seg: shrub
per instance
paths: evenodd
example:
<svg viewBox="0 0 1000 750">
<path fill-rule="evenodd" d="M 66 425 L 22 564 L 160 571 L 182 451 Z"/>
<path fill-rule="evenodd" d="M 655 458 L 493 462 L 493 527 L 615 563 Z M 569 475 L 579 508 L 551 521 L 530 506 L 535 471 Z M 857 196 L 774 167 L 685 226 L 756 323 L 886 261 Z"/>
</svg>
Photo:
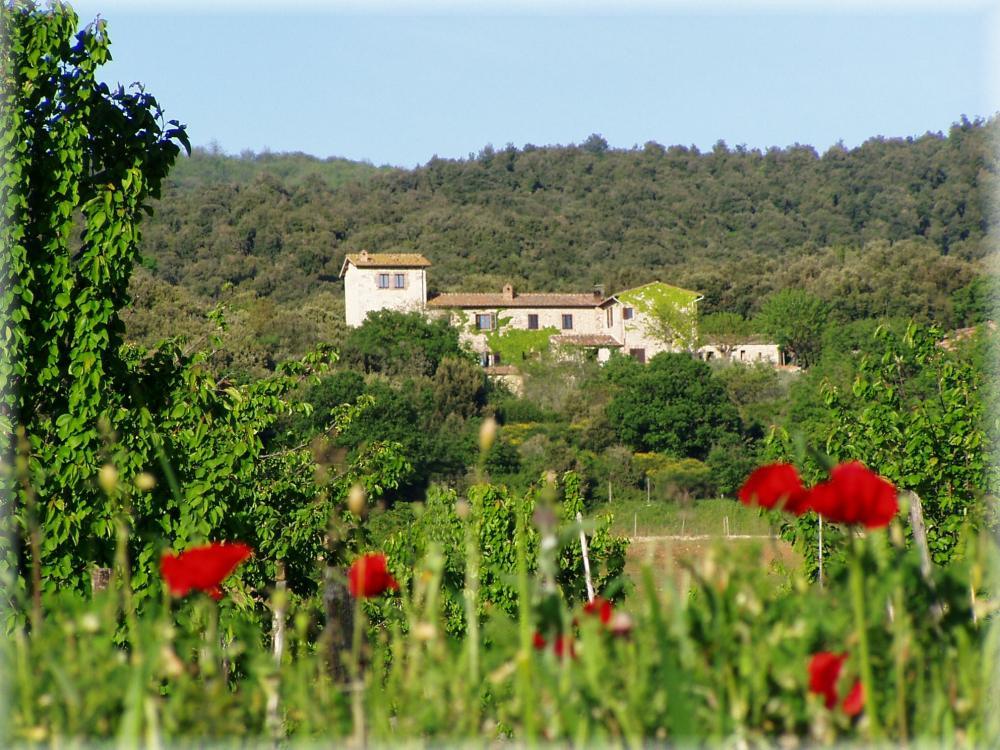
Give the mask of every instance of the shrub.
<svg viewBox="0 0 1000 750">
<path fill-rule="evenodd" d="M 714 496 L 716 492 L 716 485 L 711 468 L 703 462 L 696 459 L 685 458 L 672 460 L 650 473 L 650 481 L 659 494 L 667 498 L 680 499 L 704 498 Z"/>
<path fill-rule="evenodd" d="M 465 568 L 469 555 L 466 524 L 479 535 L 475 541 L 480 559 L 479 570 L 480 616 L 485 618 L 493 608 L 512 616 L 517 613 L 518 596 L 513 583 L 516 571 L 515 531 L 519 513 L 527 530 L 529 571 L 537 568 L 539 536 L 531 521 L 536 505 L 536 489 L 531 489 L 522 495 L 511 494 L 504 485 L 479 485 L 469 487 L 468 519 L 464 520 L 455 509 L 459 497 L 454 491 L 435 486 L 429 491 L 424 509 L 409 525 L 392 536 L 386 544 L 386 553 L 393 565 L 392 572 L 402 586 L 407 586 L 420 562 L 434 545 L 443 556 L 442 591 L 442 612 L 448 630 L 455 634 L 465 629 L 465 614 L 462 594 L 465 583 Z M 588 552 L 595 589 L 602 592 L 623 573 L 627 540 L 610 535 L 611 515 L 601 515 L 596 520 L 596 526 L 588 536 Z M 578 601 L 586 595 L 582 556 L 577 535 L 564 535 L 565 544 L 559 554 L 557 578 L 564 597 L 571 602 Z M 584 511 L 584 500 L 579 478 L 574 472 L 566 472 L 558 486 L 562 501 L 557 506 L 557 516 L 564 526 L 575 523 L 575 513 Z"/>
<path fill-rule="evenodd" d="M 429 320 L 418 312 L 407 313 L 391 310 L 381 310 L 369 314 L 362 325 L 350 331 L 341 353 L 344 360 L 370 373 L 379 373 L 390 375 L 433 376 L 444 357 L 468 357 L 459 344 L 459 332 L 445 320 Z"/>
<path fill-rule="evenodd" d="M 740 425 L 738 413 L 727 397 L 724 389 L 707 364 L 680 353 L 661 353 L 652 358 L 647 366 L 639 368 L 617 364 L 613 373 L 618 389 L 607 408 L 608 417 L 620 439 L 637 450 L 666 452 L 675 455 L 704 459 L 713 444 L 723 433 L 737 431 Z"/>
<path fill-rule="evenodd" d="M 643 480 L 643 472 L 634 464 L 632 452 L 625 446 L 618 445 L 607 448 L 600 456 L 600 460 L 596 467 L 595 481 L 603 484 L 608 481 L 622 488 L 634 488 L 640 486 Z"/>
<path fill-rule="evenodd" d="M 759 464 L 758 451 L 754 445 L 736 435 L 730 433 L 722 437 L 712 448 L 706 460 L 719 493 L 723 495 L 732 497 L 749 475 Z"/>
</svg>

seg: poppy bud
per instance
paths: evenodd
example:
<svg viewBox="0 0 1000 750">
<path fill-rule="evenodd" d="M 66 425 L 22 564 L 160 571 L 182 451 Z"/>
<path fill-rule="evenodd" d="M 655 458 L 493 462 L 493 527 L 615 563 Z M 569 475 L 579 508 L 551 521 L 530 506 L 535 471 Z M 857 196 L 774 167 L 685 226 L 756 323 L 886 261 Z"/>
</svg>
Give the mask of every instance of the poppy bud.
<svg viewBox="0 0 1000 750">
<path fill-rule="evenodd" d="M 151 473 L 146 472 L 142 472 L 135 476 L 134 482 L 137 489 L 144 492 L 148 492 L 155 488 L 157 482 L 155 478 Z"/>
<path fill-rule="evenodd" d="M 347 505 L 350 512 L 362 518 L 366 511 L 366 501 L 365 492 L 363 488 L 359 483 L 352 486 L 347 499 Z"/>
<path fill-rule="evenodd" d="M 479 443 L 481 452 L 486 453 L 490 450 L 495 441 L 497 430 L 497 425 L 496 420 L 492 417 L 488 417 L 481 423 L 479 434 Z"/>
<path fill-rule="evenodd" d="M 98 483 L 104 492 L 109 495 L 114 492 L 118 485 L 118 471 L 112 464 L 104 464 L 98 472 Z"/>
</svg>

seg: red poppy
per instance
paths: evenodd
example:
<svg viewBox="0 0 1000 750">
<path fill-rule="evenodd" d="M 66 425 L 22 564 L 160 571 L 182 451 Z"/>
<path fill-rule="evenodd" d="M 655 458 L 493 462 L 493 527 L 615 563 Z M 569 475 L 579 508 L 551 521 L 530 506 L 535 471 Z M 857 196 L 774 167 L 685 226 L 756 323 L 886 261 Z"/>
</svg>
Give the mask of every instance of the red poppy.
<svg viewBox="0 0 1000 750">
<path fill-rule="evenodd" d="M 218 585 L 241 563 L 252 555 L 252 549 L 243 543 L 215 543 L 190 549 L 178 555 L 166 553 L 162 556 L 160 566 L 161 574 L 173 595 L 182 597 L 194 590 L 203 591 L 216 600 L 222 599 L 222 592 Z"/>
<path fill-rule="evenodd" d="M 860 680 L 856 680 L 853 686 L 846 697 L 842 705 L 842 709 L 847 716 L 855 716 L 860 713 L 864 705 L 864 692 Z"/>
<path fill-rule="evenodd" d="M 748 478 L 738 493 L 739 500 L 747 505 L 758 505 L 765 508 L 779 507 L 796 515 L 801 515 L 809 509 L 808 500 L 809 495 L 805 489 L 797 472 L 792 465 L 784 463 L 775 463 L 758 468 Z"/>
<path fill-rule="evenodd" d="M 893 485 L 857 461 L 837 465 L 831 472 L 829 481 L 814 486 L 809 494 L 809 505 L 818 513 L 829 521 L 851 525 L 860 524 L 872 529 L 885 527 L 898 511 L 897 493 Z"/>
<path fill-rule="evenodd" d="M 611 620 L 613 613 L 613 607 L 610 601 L 600 596 L 596 596 L 593 600 L 586 603 L 583 607 L 583 612 L 586 614 L 599 617 L 601 623 L 607 625 Z"/>
<path fill-rule="evenodd" d="M 553 650 L 557 657 L 562 658 L 564 654 L 574 658 L 576 655 L 572 637 L 567 635 L 561 634 L 557 635 L 553 644 Z M 549 643 L 542 634 L 536 631 L 533 636 L 533 645 L 536 650 L 544 650 Z"/>
<path fill-rule="evenodd" d="M 357 598 L 368 598 L 380 595 L 387 590 L 396 590 L 400 587 L 387 569 L 387 561 L 385 555 L 380 553 L 371 553 L 362 556 L 355 560 L 348 571 L 348 581 L 350 593 Z"/>
<path fill-rule="evenodd" d="M 562 658 L 566 655 L 572 658 L 576 657 L 572 636 L 560 634 L 556 638 L 553 647 L 553 649 L 557 657 Z"/>
<path fill-rule="evenodd" d="M 809 690 L 813 693 L 823 695 L 825 699 L 825 704 L 828 709 L 833 708 L 838 701 L 837 682 L 843 664 L 847 657 L 846 653 L 840 655 L 829 652 L 818 652 L 812 656 L 808 668 L 810 677 L 809 682 Z"/>
</svg>

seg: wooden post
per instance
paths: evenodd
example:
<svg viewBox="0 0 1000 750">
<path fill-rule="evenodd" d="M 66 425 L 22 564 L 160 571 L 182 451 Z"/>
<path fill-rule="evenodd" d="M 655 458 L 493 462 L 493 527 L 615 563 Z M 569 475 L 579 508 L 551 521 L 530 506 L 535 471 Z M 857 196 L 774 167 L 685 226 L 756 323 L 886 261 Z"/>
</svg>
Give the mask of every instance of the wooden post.
<svg viewBox="0 0 1000 750">
<path fill-rule="evenodd" d="M 346 682 L 349 676 L 344 657 L 345 653 L 350 653 L 354 626 L 354 604 L 345 584 L 346 572 L 328 565 L 325 572 L 325 579 L 323 593 L 323 601 L 326 618 L 326 622 L 321 638 L 328 663 L 328 669 L 334 680 Z"/>
<path fill-rule="evenodd" d="M 932 593 L 934 600 L 931 609 L 935 622 L 939 621 L 943 615 L 943 608 L 937 597 L 936 587 L 932 575 L 932 565 L 926 533 L 926 528 L 922 508 L 922 502 L 918 494 L 909 490 L 909 513 L 914 542 L 920 555 L 921 567 L 921 574 Z"/>
<path fill-rule="evenodd" d="M 111 579 L 112 569 L 106 567 L 94 566 L 91 570 L 91 574 L 92 594 L 96 594 L 107 589 Z"/>
<path fill-rule="evenodd" d="M 269 729 L 273 742 L 277 745 L 283 737 L 283 724 L 281 718 L 279 692 L 280 668 L 285 645 L 286 594 L 287 589 L 285 564 L 279 560 L 276 564 L 276 581 L 275 590 L 272 596 L 272 639 L 273 655 L 276 673 L 274 684 L 270 686 L 267 696 L 266 707 L 266 723 Z"/>
<path fill-rule="evenodd" d="M 276 565 L 276 581 L 272 622 L 272 636 L 273 654 L 276 666 L 280 666 L 283 655 L 285 643 L 286 596 L 287 588 L 285 564 L 279 560 Z"/>
<path fill-rule="evenodd" d="M 585 576 L 585 580 L 588 599 L 588 602 L 593 602 L 594 598 L 594 592 L 591 575 L 586 537 L 582 526 L 583 520 L 581 512 L 577 512 L 576 517 L 577 521 L 581 524 L 580 533 L 580 540 Z"/>
<path fill-rule="evenodd" d="M 921 562 L 921 572 L 925 580 L 930 580 L 932 566 L 927 539 L 921 499 L 916 493 L 911 491 L 908 495 L 910 500 L 909 513 L 914 542 L 917 546 Z"/>
<path fill-rule="evenodd" d="M 637 513 L 634 513 L 634 524 L 633 537 L 637 537 L 638 536 L 637 531 Z"/>
<path fill-rule="evenodd" d="M 647 505 L 651 505 L 650 494 L 650 482 L 648 474 L 646 477 L 646 487 Z"/>
<path fill-rule="evenodd" d="M 608 503 L 612 503 L 612 483 L 610 479 L 608 481 Z"/>
</svg>

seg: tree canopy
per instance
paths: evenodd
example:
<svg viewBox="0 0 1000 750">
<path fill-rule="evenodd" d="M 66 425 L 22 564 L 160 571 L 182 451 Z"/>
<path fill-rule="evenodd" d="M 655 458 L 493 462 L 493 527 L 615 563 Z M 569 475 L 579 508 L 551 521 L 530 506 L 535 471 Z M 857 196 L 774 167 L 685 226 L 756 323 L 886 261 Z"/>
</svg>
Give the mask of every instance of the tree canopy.
<svg viewBox="0 0 1000 750">
<path fill-rule="evenodd" d="M 653 357 L 645 367 L 630 359 L 620 358 L 609 375 L 618 388 L 607 408 L 608 417 L 620 439 L 637 450 L 663 452 L 679 457 L 705 458 L 715 442 L 727 433 L 740 431 L 739 415 L 727 397 L 724 386 L 714 377 L 710 366 L 683 353 L 662 353 Z"/>
<path fill-rule="evenodd" d="M 602 285 L 609 294 L 657 280 L 703 294 L 700 313 L 729 312 L 752 320 L 770 294 L 785 288 L 803 289 L 836 308 L 840 321 L 897 315 L 952 328 L 968 319 L 968 300 L 954 293 L 985 273 L 982 260 L 988 250 L 986 198 L 996 181 L 997 159 L 990 141 L 998 123 L 961 119 L 949 131 L 905 139 L 873 138 L 851 150 L 836 145 L 821 155 L 809 146 L 752 150 L 719 146 L 708 152 L 682 146 L 611 149 L 595 138 L 582 145 L 486 149 L 477 157 L 459 160 L 435 159 L 416 169 L 379 168 L 290 154 L 229 157 L 200 150 L 181 162 L 169 180 L 142 242 L 145 276 L 179 287 L 206 310 L 233 298 L 240 312 L 222 346 L 237 364 L 248 349 L 263 351 L 248 367 L 302 353 L 316 341 L 343 342 L 343 287 L 338 275 L 345 253 L 363 250 L 421 252 L 434 263 L 427 278 L 433 290 L 498 291 L 508 281 L 521 290 L 576 291 Z M 138 334 L 167 325 L 163 298 L 146 295 L 134 305 L 128 321 Z"/>
</svg>

